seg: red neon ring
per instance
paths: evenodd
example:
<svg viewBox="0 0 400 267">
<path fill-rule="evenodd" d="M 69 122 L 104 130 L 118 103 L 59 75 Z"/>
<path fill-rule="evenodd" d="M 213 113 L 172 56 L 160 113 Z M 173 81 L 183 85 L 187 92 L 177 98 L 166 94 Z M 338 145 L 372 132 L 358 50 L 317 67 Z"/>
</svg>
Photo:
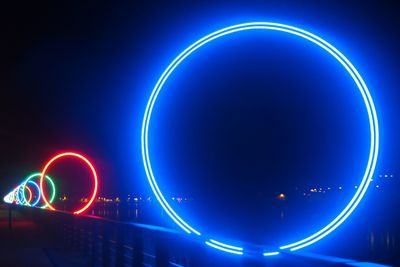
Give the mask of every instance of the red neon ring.
<svg viewBox="0 0 400 267">
<path fill-rule="evenodd" d="M 77 153 L 71 152 L 66 152 L 57 155 L 50 159 L 46 164 L 41 173 L 40 180 L 40 188 L 42 197 L 47 206 L 50 210 L 56 210 L 49 202 L 46 197 L 44 193 L 43 184 L 44 186 L 44 178 L 49 168 L 54 161 L 63 157 L 74 157 L 79 159 L 85 162 L 89 167 L 92 172 L 94 181 L 94 185 L 92 195 L 90 199 L 86 205 L 82 208 L 73 212 L 75 214 L 79 214 L 83 212 L 89 208 L 95 199 L 97 193 L 98 185 L 98 180 L 96 171 L 94 167 L 90 161 L 85 157 L 84 156 Z"/>
</svg>

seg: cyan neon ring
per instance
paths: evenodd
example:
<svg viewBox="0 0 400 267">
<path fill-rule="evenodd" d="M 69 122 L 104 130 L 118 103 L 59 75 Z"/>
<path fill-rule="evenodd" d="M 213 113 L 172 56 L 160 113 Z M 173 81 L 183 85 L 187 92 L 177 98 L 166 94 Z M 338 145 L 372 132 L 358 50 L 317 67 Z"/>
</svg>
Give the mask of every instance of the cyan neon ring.
<svg viewBox="0 0 400 267">
<path fill-rule="evenodd" d="M 378 121 L 375 107 L 369 90 L 361 76 L 349 60 L 339 51 L 333 46 L 323 39 L 309 32 L 299 28 L 283 24 L 268 22 L 251 22 L 230 26 L 214 32 L 200 39 L 188 47 L 175 58 L 165 70 L 154 87 L 146 107 L 142 124 L 141 139 L 142 158 L 147 178 L 154 193 L 158 201 L 164 210 L 179 227 L 189 234 L 193 233 L 201 237 L 200 232 L 192 227 L 175 212 L 164 197 L 156 181 L 151 165 L 149 151 L 148 147 L 149 143 L 148 136 L 150 121 L 153 109 L 159 93 L 169 77 L 182 61 L 202 46 L 220 37 L 238 32 L 252 30 L 269 30 L 283 32 L 297 36 L 307 40 L 315 44 L 326 51 L 338 61 L 347 71 L 357 86 L 362 96 L 368 115 L 370 130 L 370 147 L 368 161 L 363 177 L 354 195 L 344 209 L 327 225 L 313 234 L 300 240 L 280 246 L 272 251 L 265 251 L 262 255 L 267 256 L 279 255 L 279 251 L 289 250 L 294 251 L 303 248 L 312 244 L 323 238 L 340 226 L 350 215 L 355 209 L 364 196 L 370 184 L 377 162 L 379 146 L 379 132 Z M 230 245 L 211 239 L 203 238 L 206 244 L 223 251 L 240 255 L 244 254 L 243 248 Z"/>
<path fill-rule="evenodd" d="M 23 191 L 24 189 L 23 184 L 21 184 L 17 187 L 16 192 L 16 196 L 17 204 L 21 205 L 25 205 L 27 204 L 24 199 L 23 196 Z"/>
<path fill-rule="evenodd" d="M 23 199 L 26 205 L 32 207 L 34 207 L 39 203 L 40 199 L 40 189 L 37 183 L 31 180 L 24 182 L 23 186 L 21 187 L 23 188 L 22 193 Z M 37 189 L 38 194 L 37 195 L 36 200 L 32 203 L 31 203 L 33 196 L 33 194 L 30 190 L 30 197 L 28 201 L 26 198 L 25 193 L 25 189 L 26 189 L 30 188 L 26 186 L 28 186 L 28 184 L 30 184 Z"/>
<path fill-rule="evenodd" d="M 34 173 L 29 176 L 20 184 L 10 192 L 3 198 L 4 202 L 9 203 L 9 204 L 14 203 L 20 205 L 24 205 L 34 207 L 38 204 L 41 198 L 41 194 L 42 192 L 38 184 L 32 180 L 32 179 L 41 177 L 41 173 Z M 50 176 L 46 175 L 46 180 L 50 183 L 51 192 L 49 200 L 49 203 L 53 203 L 56 195 L 56 190 L 55 185 L 53 181 Z M 36 188 L 38 193 L 37 198 L 35 202 L 31 204 L 32 193 L 30 188 L 26 186 L 29 184 L 33 184 L 31 185 Z M 25 189 L 28 189 L 28 192 L 30 192 L 30 196 L 28 201 L 25 194 Z M 47 208 L 47 204 L 45 204 L 40 207 L 43 208 Z"/>
<path fill-rule="evenodd" d="M 47 175 L 46 176 L 46 180 L 50 183 L 51 189 L 51 195 L 49 201 L 51 204 L 54 201 L 56 193 L 55 185 L 52 179 Z M 39 178 L 40 180 L 41 173 L 34 173 L 29 176 L 26 179 L 21 185 L 23 187 L 28 183 L 33 182 L 32 179 L 37 178 Z M 23 196 L 24 203 L 29 206 L 36 206 L 40 200 L 41 192 L 40 188 L 36 182 L 34 182 L 39 190 L 39 195 L 37 203 L 35 203 L 31 205 L 30 204 L 26 202 L 26 199 L 24 195 Z M 40 207 L 42 208 L 47 208 L 47 204 L 45 204 Z"/>
</svg>

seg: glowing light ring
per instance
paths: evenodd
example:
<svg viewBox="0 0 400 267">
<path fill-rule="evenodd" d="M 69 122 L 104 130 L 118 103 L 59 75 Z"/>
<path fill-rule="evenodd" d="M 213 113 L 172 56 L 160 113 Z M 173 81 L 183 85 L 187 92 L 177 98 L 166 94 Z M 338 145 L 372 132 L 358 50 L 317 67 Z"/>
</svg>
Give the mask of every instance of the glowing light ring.
<svg viewBox="0 0 400 267">
<path fill-rule="evenodd" d="M 29 206 L 34 207 L 39 203 L 41 194 L 41 191 L 37 183 L 31 180 L 27 180 L 29 181 L 25 181 L 23 185 L 22 184 L 23 190 L 23 194 L 22 194 L 24 202 Z M 31 204 L 30 202 L 31 202 L 33 195 L 32 191 L 29 189 L 28 184 L 32 184 L 37 190 L 38 194 L 37 198 L 35 202 Z M 25 192 L 25 188 L 26 190 L 27 188 L 30 193 L 30 196 L 29 200 L 26 200 Z"/>
<path fill-rule="evenodd" d="M 46 178 L 50 183 L 52 190 L 52 191 L 49 203 L 50 202 L 51 204 L 54 200 L 56 193 L 56 191 L 54 183 L 51 178 L 47 175 L 46 174 Z M 40 179 L 41 174 L 39 173 L 36 173 L 32 174 L 20 185 L 24 187 L 27 183 L 33 182 L 32 179 L 39 177 Z M 33 205 L 31 205 L 28 203 L 26 201 L 25 195 L 23 195 L 23 198 L 28 206 L 36 206 L 40 200 L 40 198 L 42 194 L 40 189 L 36 182 L 34 182 L 36 185 L 38 189 L 39 195 L 37 202 Z M 41 208 L 45 208 L 47 207 L 46 204 L 41 207 Z"/>
<path fill-rule="evenodd" d="M 362 96 L 368 115 L 370 130 L 370 148 L 368 162 L 362 179 L 356 192 L 344 209 L 327 225 L 313 234 L 301 240 L 280 246 L 278 250 L 287 250 L 294 251 L 303 248 L 312 244 L 323 238 L 342 224 L 354 210 L 364 196 L 370 184 L 377 162 L 379 146 L 379 132 L 378 121 L 375 107 L 369 90 L 361 76 L 349 60 L 339 51 L 325 40 L 307 31 L 288 25 L 270 22 L 251 22 L 230 26 L 214 32 L 202 38 L 188 47 L 173 60 L 163 73 L 154 87 L 145 109 L 142 125 L 141 140 L 142 158 L 148 181 L 158 201 L 162 207 L 175 223 L 187 233 L 194 233 L 200 236 L 200 232 L 193 228 L 176 213 L 169 204 L 158 186 L 151 166 L 148 146 L 149 144 L 148 135 L 151 116 L 158 95 L 168 78 L 184 59 L 204 45 L 216 39 L 226 35 L 238 32 L 250 30 L 269 30 L 283 32 L 297 36 L 307 40 L 315 44 L 326 51 L 338 61 L 347 71 L 357 86 Z M 277 251 L 263 253 L 264 256 L 278 255 Z M 215 247 L 216 245 L 207 241 L 208 245 Z M 227 248 L 219 246 L 218 249 L 223 250 Z"/>
<path fill-rule="evenodd" d="M 209 246 L 222 251 L 225 252 L 238 255 L 243 255 L 243 252 L 241 251 L 231 249 L 227 248 L 224 246 L 220 246 L 214 243 L 207 241 L 205 241 L 205 245 L 206 244 Z"/>
<path fill-rule="evenodd" d="M 10 192 L 5 196 L 4 195 L 3 201 L 8 204 L 12 204 L 14 201 L 14 190 Z"/>
<path fill-rule="evenodd" d="M 55 209 L 49 202 L 46 197 L 44 193 L 43 184 L 44 186 L 44 178 L 50 166 L 57 160 L 61 158 L 68 157 L 72 157 L 77 158 L 81 160 L 87 164 L 91 171 L 93 176 L 93 182 L 94 180 L 92 194 L 89 201 L 88 202 L 84 207 L 73 212 L 75 214 L 79 214 L 85 211 L 90 207 L 94 200 L 96 196 L 98 188 L 98 180 L 96 171 L 94 167 L 90 161 L 85 157 L 84 156 L 77 153 L 71 152 L 65 152 L 67 153 L 62 153 L 55 156 L 48 161 L 43 169 L 41 173 L 40 180 L 40 184 L 41 194 L 43 199 L 47 206 L 50 210 L 55 210 Z"/>
<path fill-rule="evenodd" d="M 56 190 L 55 185 L 53 181 L 50 177 L 46 175 L 46 178 L 50 184 L 52 189 L 52 193 L 50 198 L 49 203 L 53 203 L 56 195 Z M 44 209 L 48 207 L 47 203 L 40 207 Z M 40 174 L 39 175 L 40 177 Z"/>
<path fill-rule="evenodd" d="M 32 206 L 36 206 L 38 203 L 40 199 L 41 191 L 37 183 L 32 181 L 32 179 L 38 177 L 40 178 L 40 173 L 37 173 L 30 175 L 25 181 L 15 188 L 10 192 L 3 198 L 4 202 L 5 202 L 10 204 L 14 202 L 17 204 Z M 38 199 L 34 204 L 30 204 L 31 200 L 30 201 L 31 197 L 27 200 L 25 194 L 25 189 L 31 190 L 27 187 L 28 182 L 29 183 L 33 183 L 33 186 L 37 188 L 38 194 Z M 52 203 L 55 199 L 56 193 L 55 185 L 51 178 L 47 175 L 46 174 L 46 178 L 49 183 L 50 183 L 51 187 L 51 194 L 50 201 L 48 202 Z M 48 206 L 44 205 L 40 208 L 45 208 Z M 22 201 L 20 196 L 20 195 L 22 196 Z"/>
<path fill-rule="evenodd" d="M 263 256 L 276 256 L 280 254 L 280 252 L 276 251 L 272 251 L 274 252 L 267 252 L 263 253 Z"/>
<path fill-rule="evenodd" d="M 33 194 L 30 188 L 28 187 L 30 186 L 24 186 L 24 190 L 21 192 L 23 192 L 22 195 L 26 204 L 26 205 L 30 206 L 30 202 L 32 201 L 33 195 Z M 25 191 L 26 189 L 29 193 L 29 197 L 27 201 L 26 199 L 25 194 Z"/>
<path fill-rule="evenodd" d="M 27 201 L 26 203 L 23 197 L 23 191 L 24 189 L 22 185 L 19 185 L 17 189 L 16 190 L 16 194 L 17 204 L 23 205 L 27 205 Z"/>
<path fill-rule="evenodd" d="M 15 204 L 18 204 L 17 193 L 17 191 L 18 187 L 16 187 L 12 192 L 12 197 L 13 203 L 15 200 Z"/>
<path fill-rule="evenodd" d="M 22 202 L 20 198 L 19 199 L 20 189 L 21 185 L 20 185 L 14 190 L 15 194 L 14 192 L 14 198 L 16 202 L 16 204 L 21 205 L 25 204 L 23 203 Z"/>
</svg>

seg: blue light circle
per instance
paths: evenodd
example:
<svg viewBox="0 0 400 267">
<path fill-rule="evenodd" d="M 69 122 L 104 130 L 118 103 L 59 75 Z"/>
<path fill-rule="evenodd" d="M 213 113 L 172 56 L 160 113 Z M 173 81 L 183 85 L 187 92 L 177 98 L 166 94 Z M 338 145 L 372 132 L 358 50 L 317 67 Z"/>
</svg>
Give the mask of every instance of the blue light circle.
<svg viewBox="0 0 400 267">
<path fill-rule="evenodd" d="M 333 46 L 323 39 L 309 32 L 299 28 L 283 24 L 268 22 L 253 22 L 234 25 L 218 30 L 200 39 L 188 47 L 175 58 L 165 70 L 154 87 L 146 107 L 142 124 L 141 140 L 142 158 L 148 181 L 158 201 L 164 210 L 177 225 L 189 234 L 193 233 L 203 240 L 207 245 L 225 252 L 241 255 L 246 254 L 243 248 L 226 244 L 207 237 L 203 237 L 200 232 L 192 227 L 175 212 L 164 197 L 156 181 L 150 162 L 148 133 L 152 112 L 159 93 L 169 77 L 182 61 L 191 54 L 204 45 L 223 36 L 238 32 L 250 30 L 270 30 L 288 33 L 305 39 L 313 43 L 323 49 L 335 58 L 347 71 L 357 86 L 363 98 L 368 115 L 371 135 L 369 158 L 363 177 L 356 192 L 344 209 L 328 224 L 311 235 L 300 240 L 264 252 L 263 256 L 270 256 L 279 255 L 279 251 L 294 251 L 303 248 L 312 244 L 323 238 L 340 226 L 350 215 L 355 209 L 364 196 L 370 184 L 377 162 L 379 146 L 379 132 L 378 121 L 375 107 L 370 93 L 364 81 L 356 69 L 348 59 L 339 51 Z"/>
<path fill-rule="evenodd" d="M 40 189 L 37 183 L 29 179 L 26 181 L 25 181 L 21 187 L 22 189 L 23 187 L 22 192 L 23 192 L 24 192 L 25 188 L 28 184 L 32 184 L 35 188 L 36 187 L 38 193 L 36 199 L 32 204 L 27 201 L 25 197 L 25 195 L 26 194 L 22 193 L 22 195 L 24 202 L 27 206 L 34 207 L 39 203 L 41 195 L 40 194 Z"/>
</svg>

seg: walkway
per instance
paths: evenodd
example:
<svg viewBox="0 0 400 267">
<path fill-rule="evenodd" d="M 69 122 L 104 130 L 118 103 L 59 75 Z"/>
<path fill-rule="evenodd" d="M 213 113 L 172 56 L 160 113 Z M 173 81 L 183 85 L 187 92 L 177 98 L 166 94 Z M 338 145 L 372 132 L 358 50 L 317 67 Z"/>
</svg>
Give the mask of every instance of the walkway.
<svg viewBox="0 0 400 267">
<path fill-rule="evenodd" d="M 24 218 L 19 211 L 12 211 L 12 228 L 9 230 L 8 219 L 8 207 L 4 205 L 0 205 L 0 256 L 1 266 L 12 266 L 47 267 L 58 266 L 62 267 L 77 266 L 88 266 L 88 261 L 79 254 L 65 250 L 62 246 L 54 245 L 60 243 L 53 239 L 51 235 L 46 234 L 45 230 L 40 227 L 31 220 Z"/>
</svg>

